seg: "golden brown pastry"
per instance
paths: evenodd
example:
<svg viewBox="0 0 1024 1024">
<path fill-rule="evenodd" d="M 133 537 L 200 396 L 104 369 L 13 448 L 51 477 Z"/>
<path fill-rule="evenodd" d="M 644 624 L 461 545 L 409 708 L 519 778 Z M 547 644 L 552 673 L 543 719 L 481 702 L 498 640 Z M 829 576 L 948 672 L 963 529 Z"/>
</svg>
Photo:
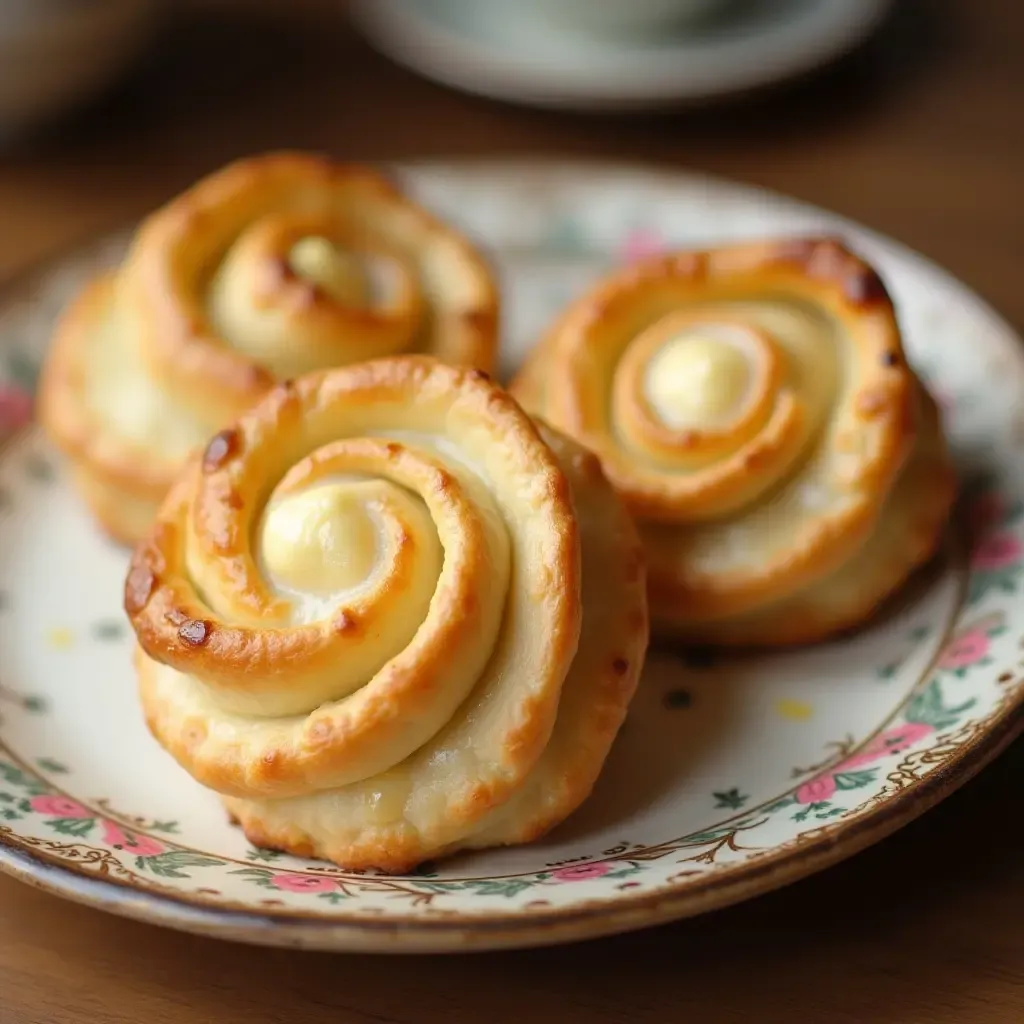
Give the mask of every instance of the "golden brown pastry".
<svg viewBox="0 0 1024 1024">
<path fill-rule="evenodd" d="M 877 273 L 838 242 L 823 237 L 672 254 L 615 272 L 569 308 L 532 354 L 511 389 L 524 405 L 599 454 L 610 478 L 638 519 L 648 558 L 653 630 L 707 644 L 767 645 L 814 641 L 859 623 L 935 549 L 953 500 L 954 481 L 935 405 L 906 361 L 892 303 Z"/>
<path fill-rule="evenodd" d="M 168 495 L 149 538 L 137 547 L 126 586 L 125 605 L 138 637 L 140 693 L 147 721 L 157 740 L 200 782 L 218 791 L 252 842 L 357 868 L 398 871 L 452 850 L 531 841 L 565 818 L 590 792 L 635 689 L 648 637 L 643 554 L 635 529 L 595 457 L 553 431 L 534 425 L 511 397 L 479 371 L 453 368 L 424 356 L 378 360 L 281 384 L 235 425 L 215 437 Z"/>
<path fill-rule="evenodd" d="M 52 438 L 70 457 L 75 481 L 102 524 L 118 539 L 132 542 L 142 535 L 188 454 L 265 393 L 275 380 L 371 358 L 414 351 L 490 371 L 497 351 L 498 294 L 490 269 L 469 242 L 416 205 L 375 172 L 313 156 L 283 153 L 242 160 L 208 177 L 152 215 L 139 229 L 123 266 L 91 283 L 62 317 L 40 384 L 41 418 Z"/>
</svg>

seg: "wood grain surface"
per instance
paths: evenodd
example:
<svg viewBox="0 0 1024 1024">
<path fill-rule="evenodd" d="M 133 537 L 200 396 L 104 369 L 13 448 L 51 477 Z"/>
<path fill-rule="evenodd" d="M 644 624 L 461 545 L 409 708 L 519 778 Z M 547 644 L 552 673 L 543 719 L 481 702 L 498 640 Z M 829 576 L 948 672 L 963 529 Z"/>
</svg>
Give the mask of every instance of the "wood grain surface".
<svg viewBox="0 0 1024 1024">
<path fill-rule="evenodd" d="M 899 0 L 892 22 L 864 48 L 824 74 L 742 103 L 682 114 L 612 118 L 544 113 L 471 99 L 423 82 L 370 52 L 343 24 L 336 3 L 303 0 L 289 15 L 239 22 L 240 0 L 218 13 L 192 14 L 170 30 L 142 68 L 114 95 L 51 133 L 0 154 L 0 279 L 96 230 L 138 215 L 219 164 L 244 153 L 285 146 L 316 148 L 350 159 L 530 155 L 639 161 L 718 174 L 775 188 L 858 219 L 909 244 L 944 265 L 991 301 L 1019 330 L 1024 324 L 1024 5 L 1017 0 Z M 957 1024 L 1024 1022 L 1024 860 L 1017 832 L 1024 750 L 1020 742 L 965 789 L 900 834 L 835 869 L 744 906 L 646 933 L 551 950 L 424 959 L 301 954 L 216 943 L 104 916 L 0 878 L 0 1024 L 409 1022 L 469 1024 L 674 1022 Z"/>
</svg>

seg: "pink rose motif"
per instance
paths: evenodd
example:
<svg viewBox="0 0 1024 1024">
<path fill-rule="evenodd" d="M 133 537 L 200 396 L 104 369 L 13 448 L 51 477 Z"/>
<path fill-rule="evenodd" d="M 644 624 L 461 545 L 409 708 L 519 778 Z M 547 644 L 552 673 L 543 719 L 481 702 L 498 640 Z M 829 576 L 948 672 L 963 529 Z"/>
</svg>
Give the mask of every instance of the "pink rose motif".
<svg viewBox="0 0 1024 1024">
<path fill-rule="evenodd" d="M 32 399 L 28 393 L 19 389 L 8 386 L 0 385 L 0 434 L 13 432 L 28 423 L 31 417 L 32 407 Z"/>
<path fill-rule="evenodd" d="M 336 883 L 332 879 L 307 875 L 282 873 L 271 876 L 270 881 L 271 885 L 279 890 L 297 893 L 317 893 L 329 891 L 336 887 Z"/>
<path fill-rule="evenodd" d="M 623 241 L 620 250 L 620 257 L 626 262 L 637 262 L 661 254 L 665 248 L 664 242 L 655 230 L 640 228 L 630 232 Z"/>
<path fill-rule="evenodd" d="M 834 771 L 840 771 L 860 766 L 891 755 L 903 752 L 934 731 L 933 726 L 923 723 L 906 723 L 885 731 L 858 753 L 845 760 Z"/>
<path fill-rule="evenodd" d="M 891 755 L 903 752 L 934 731 L 933 726 L 923 723 L 905 723 L 882 733 L 862 750 L 836 765 L 828 774 L 821 775 L 806 782 L 796 792 L 797 803 L 810 804 L 829 800 L 837 790 L 836 775 Z"/>
<path fill-rule="evenodd" d="M 988 571 L 996 571 L 1016 564 L 1024 553 L 1024 548 L 1018 538 L 1011 533 L 1003 531 L 982 538 L 975 548 L 972 557 L 972 566 L 977 569 Z"/>
<path fill-rule="evenodd" d="M 596 862 L 565 867 L 552 872 L 551 877 L 556 880 L 565 882 L 590 880 L 602 877 L 611 870 L 611 866 L 606 862 Z"/>
<path fill-rule="evenodd" d="M 31 808 L 38 813 L 59 818 L 70 818 L 85 819 L 95 817 L 94 813 L 79 803 L 67 797 L 58 795 L 42 795 L 31 798 L 29 802 Z"/>
<path fill-rule="evenodd" d="M 954 638 L 943 651 L 938 662 L 940 668 L 951 670 L 961 669 L 977 663 L 987 656 L 991 644 L 988 636 L 982 629 L 972 629 Z"/>
<path fill-rule="evenodd" d="M 147 836 L 123 831 L 118 825 L 110 821 L 103 821 L 102 841 L 111 846 L 122 849 L 139 857 L 150 857 L 164 852 L 165 848 L 163 844 Z"/>
<path fill-rule="evenodd" d="M 969 523 L 976 535 L 984 532 L 1004 521 L 1008 513 L 1008 508 L 1005 498 L 997 492 L 987 492 L 982 494 L 971 504 L 968 514 Z"/>
<path fill-rule="evenodd" d="M 832 774 L 828 774 L 814 778 L 800 786 L 796 794 L 797 802 L 803 804 L 811 804 L 829 800 L 836 793 L 837 785 Z"/>
</svg>

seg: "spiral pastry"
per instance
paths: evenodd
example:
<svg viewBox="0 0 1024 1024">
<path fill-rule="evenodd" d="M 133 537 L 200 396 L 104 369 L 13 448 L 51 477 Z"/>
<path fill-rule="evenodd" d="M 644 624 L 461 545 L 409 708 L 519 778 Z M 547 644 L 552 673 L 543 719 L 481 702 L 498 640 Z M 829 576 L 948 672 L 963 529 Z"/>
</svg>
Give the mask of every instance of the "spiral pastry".
<svg viewBox="0 0 1024 1024">
<path fill-rule="evenodd" d="M 153 736 L 200 782 L 224 795 L 228 809 L 256 844 L 332 860 L 348 868 L 401 870 L 454 849 L 530 841 L 563 819 L 588 795 L 624 715 L 641 669 L 648 633 L 642 549 L 634 528 L 594 456 L 551 430 L 536 427 L 510 397 L 479 371 L 450 367 L 428 357 L 400 357 L 312 375 L 276 387 L 235 426 L 216 436 L 169 493 L 149 537 L 137 547 L 126 584 L 125 605 L 137 634 L 141 701 Z"/>
<path fill-rule="evenodd" d="M 131 542 L 143 535 L 187 455 L 259 399 L 279 379 L 395 353 L 423 352 L 448 362 L 491 370 L 496 351 L 498 304 L 495 282 L 480 255 L 465 239 L 433 218 L 373 171 L 312 156 L 284 153 L 242 160 L 208 177 L 149 217 L 140 227 L 121 269 L 93 281 L 63 315 L 43 374 L 40 417 L 54 440 L 70 457 L 74 478 L 101 523 L 118 539 Z"/>
<path fill-rule="evenodd" d="M 638 519 L 646 548 L 652 621 L 656 632 L 711 644 L 768 645 L 813 641 L 858 624 L 934 550 L 951 506 L 955 487 L 935 405 L 906 362 L 892 304 L 877 273 L 834 239 L 799 239 L 674 254 L 619 270 L 569 308 L 533 353 L 511 388 L 522 403 L 599 454 L 608 475 Z"/>
</svg>

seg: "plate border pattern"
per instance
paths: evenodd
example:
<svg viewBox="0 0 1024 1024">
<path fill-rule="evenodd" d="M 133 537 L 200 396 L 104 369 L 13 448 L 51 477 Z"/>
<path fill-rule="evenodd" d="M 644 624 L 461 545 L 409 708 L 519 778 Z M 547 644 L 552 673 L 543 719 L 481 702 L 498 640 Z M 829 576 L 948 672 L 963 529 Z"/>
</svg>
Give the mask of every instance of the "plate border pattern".
<svg viewBox="0 0 1024 1024">
<path fill-rule="evenodd" d="M 639 893 L 578 901 L 567 906 L 524 908 L 514 912 L 461 910 L 377 917 L 365 913 L 321 915 L 293 910 L 256 911 L 251 904 L 231 904 L 219 898 L 215 909 L 133 873 L 107 851 L 84 842 L 63 843 L 58 853 L 42 847 L 48 841 L 19 838 L 9 826 L 0 825 L 0 869 L 38 888 L 125 916 L 227 939 L 311 948 L 387 952 L 476 950 L 541 945 L 615 933 L 717 909 L 783 886 L 841 860 L 894 832 L 960 787 L 1024 732 L 1024 660 L 1014 665 L 987 669 L 1001 687 L 1001 697 L 987 715 L 967 721 L 952 730 L 934 732 L 927 745 L 912 750 L 888 771 L 883 789 L 861 805 L 850 808 L 838 821 L 804 831 L 789 841 L 751 854 L 744 862 L 705 872 L 697 886 L 667 882 Z M 28 281 L 85 246 L 75 245 L 26 269 L 0 287 L 0 303 Z M 931 663 L 884 724 L 849 754 L 861 748 L 904 710 L 933 668 Z M 885 239 L 890 248 L 947 280 L 949 276 L 915 253 Z M 458 168 L 500 166 L 506 173 L 514 162 L 458 161 Z M 643 168 L 595 164 L 609 178 L 617 172 L 643 173 Z M 648 172 L 659 178 L 687 178 L 670 172 Z M 569 165 L 555 162 L 539 165 L 565 171 Z M 974 299 L 991 318 L 999 320 L 980 299 Z M 370 884 L 384 881 L 369 875 L 358 880 Z M 881 237 L 858 227 L 860 236 Z M 729 820 L 745 818 L 754 808 Z"/>
</svg>

